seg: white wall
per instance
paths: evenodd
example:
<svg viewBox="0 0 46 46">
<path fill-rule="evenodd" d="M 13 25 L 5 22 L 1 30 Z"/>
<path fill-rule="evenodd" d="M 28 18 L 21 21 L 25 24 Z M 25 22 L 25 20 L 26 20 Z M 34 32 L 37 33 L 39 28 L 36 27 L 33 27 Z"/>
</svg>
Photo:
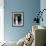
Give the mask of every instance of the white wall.
<svg viewBox="0 0 46 46">
<path fill-rule="evenodd" d="M 4 41 L 4 0 L 0 0 L 0 42 Z"/>
</svg>

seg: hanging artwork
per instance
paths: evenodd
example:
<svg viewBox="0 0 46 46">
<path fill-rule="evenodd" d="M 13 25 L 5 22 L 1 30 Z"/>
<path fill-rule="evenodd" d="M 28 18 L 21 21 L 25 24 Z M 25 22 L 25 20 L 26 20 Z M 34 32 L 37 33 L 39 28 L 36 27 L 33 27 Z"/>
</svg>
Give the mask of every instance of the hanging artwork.
<svg viewBox="0 0 46 46">
<path fill-rule="evenodd" d="M 13 27 L 18 26 L 23 26 L 24 24 L 24 12 L 12 12 L 12 25 Z"/>
</svg>

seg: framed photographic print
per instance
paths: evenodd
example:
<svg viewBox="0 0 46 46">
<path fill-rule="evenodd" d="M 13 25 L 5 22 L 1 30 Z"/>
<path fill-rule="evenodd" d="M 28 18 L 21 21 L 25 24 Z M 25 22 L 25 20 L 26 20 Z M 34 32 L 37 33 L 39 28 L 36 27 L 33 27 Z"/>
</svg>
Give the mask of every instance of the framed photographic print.
<svg viewBox="0 0 46 46">
<path fill-rule="evenodd" d="M 24 12 L 12 12 L 12 25 L 13 27 L 18 26 L 24 26 Z"/>
</svg>

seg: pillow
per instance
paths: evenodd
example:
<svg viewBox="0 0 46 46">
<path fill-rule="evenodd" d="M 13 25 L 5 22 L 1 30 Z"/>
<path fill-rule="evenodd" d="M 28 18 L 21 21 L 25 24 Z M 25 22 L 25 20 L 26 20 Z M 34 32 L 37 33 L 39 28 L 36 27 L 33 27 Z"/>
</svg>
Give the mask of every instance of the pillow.
<svg viewBox="0 0 46 46">
<path fill-rule="evenodd" d="M 17 46 L 23 46 L 25 38 L 25 37 L 21 39 L 17 42 Z"/>
</svg>

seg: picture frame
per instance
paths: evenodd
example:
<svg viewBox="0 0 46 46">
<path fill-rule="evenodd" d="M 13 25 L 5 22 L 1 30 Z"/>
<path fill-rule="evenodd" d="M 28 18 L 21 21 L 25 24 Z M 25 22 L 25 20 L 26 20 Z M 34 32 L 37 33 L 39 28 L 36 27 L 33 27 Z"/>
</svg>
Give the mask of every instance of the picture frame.
<svg viewBox="0 0 46 46">
<path fill-rule="evenodd" d="M 15 27 L 20 27 L 24 26 L 24 12 L 12 12 L 12 26 Z"/>
</svg>

